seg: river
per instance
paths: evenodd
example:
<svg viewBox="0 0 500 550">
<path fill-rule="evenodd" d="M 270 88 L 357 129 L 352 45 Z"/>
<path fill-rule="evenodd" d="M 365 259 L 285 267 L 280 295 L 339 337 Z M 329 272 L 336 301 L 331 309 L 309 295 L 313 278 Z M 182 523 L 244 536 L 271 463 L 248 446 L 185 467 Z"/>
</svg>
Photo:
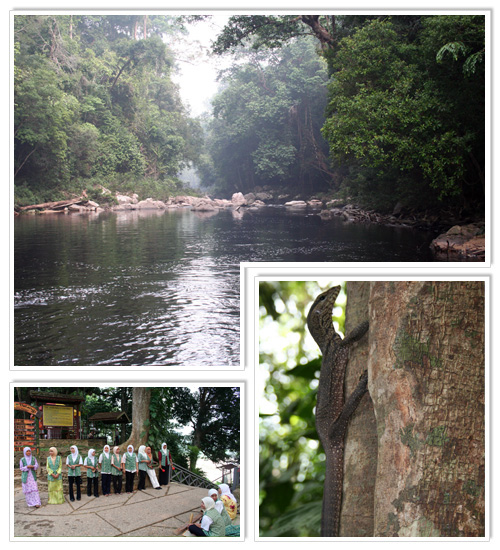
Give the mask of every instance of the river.
<svg viewBox="0 0 500 550">
<path fill-rule="evenodd" d="M 403 262 L 432 261 L 428 247 L 431 236 L 406 229 L 344 223 L 338 219 L 323 220 L 316 214 L 295 213 L 282 208 L 268 208 L 242 213 L 223 211 L 214 215 L 197 213 L 189 210 L 114 212 L 95 214 L 20 216 L 14 220 L 14 365 L 19 366 L 77 365 L 82 366 L 170 366 L 190 368 L 239 365 L 240 356 L 239 295 L 239 261 L 305 262 Z"/>
</svg>

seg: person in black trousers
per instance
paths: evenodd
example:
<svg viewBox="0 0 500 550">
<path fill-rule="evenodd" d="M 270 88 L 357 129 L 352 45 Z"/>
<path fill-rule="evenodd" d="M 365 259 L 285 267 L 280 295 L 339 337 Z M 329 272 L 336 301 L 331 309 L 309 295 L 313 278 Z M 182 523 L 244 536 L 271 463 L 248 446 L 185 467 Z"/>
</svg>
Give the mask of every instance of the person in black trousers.
<svg viewBox="0 0 500 550">
<path fill-rule="evenodd" d="M 87 475 L 87 493 L 88 497 L 92 497 L 92 488 L 93 490 L 94 497 L 98 498 L 98 487 L 99 471 L 94 449 L 90 449 L 88 452 L 88 457 L 86 457 L 83 465 L 86 469 Z"/>
<path fill-rule="evenodd" d="M 126 481 L 125 485 L 126 493 L 133 493 L 133 486 L 135 474 L 137 470 L 137 456 L 134 452 L 134 448 L 131 444 L 127 448 L 127 452 L 124 453 L 122 459 L 122 463 L 124 467 L 126 477 Z"/>
</svg>

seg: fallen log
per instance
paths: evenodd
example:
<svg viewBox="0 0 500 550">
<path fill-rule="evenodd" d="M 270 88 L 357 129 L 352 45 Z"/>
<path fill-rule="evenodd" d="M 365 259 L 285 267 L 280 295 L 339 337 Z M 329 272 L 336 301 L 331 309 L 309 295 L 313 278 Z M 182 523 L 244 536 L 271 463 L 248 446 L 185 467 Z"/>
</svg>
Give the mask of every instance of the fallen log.
<svg viewBox="0 0 500 550">
<path fill-rule="evenodd" d="M 59 201 L 55 201 L 42 203 L 31 205 L 19 207 L 18 210 L 21 211 L 31 210 L 38 209 L 42 210 L 45 209 L 59 209 L 64 208 L 73 204 L 76 204 L 87 201 L 87 199 L 83 197 Z"/>
<path fill-rule="evenodd" d="M 190 525 L 199 521 L 203 516 L 203 512 L 201 512 L 193 521 L 193 514 L 191 514 L 190 519 L 190 521 L 177 529 L 174 533 L 175 537 L 180 535 L 189 528 Z"/>
</svg>

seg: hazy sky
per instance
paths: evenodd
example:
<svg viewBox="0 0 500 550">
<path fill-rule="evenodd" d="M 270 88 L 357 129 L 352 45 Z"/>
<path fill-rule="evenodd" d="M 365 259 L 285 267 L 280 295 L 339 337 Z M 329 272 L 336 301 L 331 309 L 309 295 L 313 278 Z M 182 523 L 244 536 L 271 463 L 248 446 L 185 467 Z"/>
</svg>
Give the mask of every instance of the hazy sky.
<svg viewBox="0 0 500 550">
<path fill-rule="evenodd" d="M 203 21 L 189 26 L 190 32 L 188 36 L 184 36 L 177 44 L 173 45 L 176 55 L 176 62 L 180 70 L 172 78 L 180 87 L 181 96 L 184 102 L 190 109 L 192 116 L 198 116 L 203 112 L 209 110 L 209 100 L 216 93 L 218 85 L 216 81 L 217 69 L 221 68 L 224 62 L 221 57 L 211 58 L 209 54 L 211 42 L 222 28 L 230 15 L 218 14 L 212 16 L 210 20 Z"/>
</svg>

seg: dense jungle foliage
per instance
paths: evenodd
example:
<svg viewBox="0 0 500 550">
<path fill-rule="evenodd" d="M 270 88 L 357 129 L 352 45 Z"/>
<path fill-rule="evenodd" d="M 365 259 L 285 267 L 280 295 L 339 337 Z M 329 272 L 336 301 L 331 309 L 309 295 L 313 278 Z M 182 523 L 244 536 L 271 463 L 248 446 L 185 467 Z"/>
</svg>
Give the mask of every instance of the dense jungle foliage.
<svg viewBox="0 0 500 550">
<path fill-rule="evenodd" d="M 184 19 L 164 16 L 15 15 L 14 24 L 15 70 L 14 74 L 15 108 L 14 132 L 15 146 L 15 201 L 28 203 L 38 200 L 54 200 L 66 190 L 80 192 L 85 188 L 100 185 L 110 189 L 131 190 L 143 195 L 154 194 L 157 198 L 166 197 L 177 189 L 178 183 L 176 176 L 185 165 L 195 160 L 200 151 L 201 128 L 189 117 L 171 77 L 174 63 L 171 52 L 166 44 L 172 35 L 184 32 Z"/>
<path fill-rule="evenodd" d="M 140 16 L 15 16 L 15 147 L 16 201 L 25 202 L 40 196 L 52 199 L 63 189 L 79 189 L 97 184 L 163 198 L 180 189 L 176 177 L 185 166 L 195 166 L 204 189 L 224 197 L 266 188 L 297 196 L 348 197 L 362 205 L 391 211 L 397 203 L 410 208 L 452 208 L 478 215 L 484 210 L 485 182 L 485 17 L 481 15 L 316 16 L 308 15 L 233 15 L 213 42 L 213 55 L 223 55 L 232 65 L 220 74 L 220 92 L 212 99 L 213 111 L 196 120 L 190 118 L 171 79 L 175 66 L 168 38 L 204 24 L 204 17 Z"/>
<path fill-rule="evenodd" d="M 214 44 L 216 53 L 238 52 L 242 45 L 258 52 L 270 52 L 264 63 L 253 60 L 224 79 L 226 88 L 215 100 L 213 158 L 223 155 L 226 164 L 217 163 L 220 181 L 225 182 L 225 169 L 230 169 L 239 176 L 232 179 L 233 186 L 242 181 L 248 188 L 254 181 L 260 184 L 281 182 L 285 188 L 334 192 L 379 209 L 391 209 L 397 204 L 420 208 L 455 205 L 469 211 L 481 211 L 484 205 L 485 165 L 485 16 L 410 15 L 398 16 L 300 16 L 233 16 Z M 320 59 L 313 60 L 307 47 L 299 48 L 309 36 L 313 36 Z M 236 141 L 238 148 L 229 150 L 225 141 L 229 136 Z M 330 153 L 331 167 L 324 164 L 324 146 Z M 324 112 L 320 106 L 327 87 Z M 325 142 L 318 140 L 319 127 Z"/>
</svg>

